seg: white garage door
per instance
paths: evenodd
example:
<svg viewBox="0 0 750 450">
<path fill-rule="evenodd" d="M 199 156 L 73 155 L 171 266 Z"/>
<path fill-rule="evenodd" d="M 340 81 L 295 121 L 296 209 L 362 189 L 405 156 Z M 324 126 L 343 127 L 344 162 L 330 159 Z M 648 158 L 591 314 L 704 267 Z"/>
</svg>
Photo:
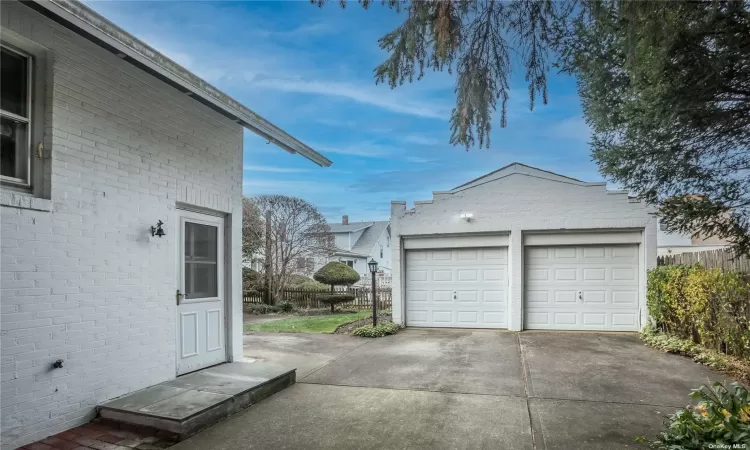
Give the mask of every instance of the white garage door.
<svg viewBox="0 0 750 450">
<path fill-rule="evenodd" d="M 639 314 L 638 295 L 638 247 L 633 245 L 623 246 L 578 246 L 556 247 L 528 247 L 525 254 L 525 329 L 637 331 Z"/>
<path fill-rule="evenodd" d="M 427 327 L 502 328 L 507 328 L 506 314 L 507 270 L 507 250 L 503 248 L 472 248 L 468 249 L 424 250 L 406 250 L 406 326 Z"/>
</svg>

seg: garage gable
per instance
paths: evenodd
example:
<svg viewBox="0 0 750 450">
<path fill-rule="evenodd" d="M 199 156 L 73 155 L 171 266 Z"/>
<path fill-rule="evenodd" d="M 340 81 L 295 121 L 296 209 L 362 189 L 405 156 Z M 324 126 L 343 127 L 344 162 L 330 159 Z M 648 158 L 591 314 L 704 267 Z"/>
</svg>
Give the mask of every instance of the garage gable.
<svg viewBox="0 0 750 450">
<path fill-rule="evenodd" d="M 588 183 L 569 177 L 552 172 L 518 163 L 512 163 L 508 165 L 463 184 L 451 190 L 450 192 L 456 192 L 481 185 L 486 183 L 504 178 L 516 174 L 529 176 L 552 181 L 585 186 L 598 185 L 606 185 L 606 183 Z"/>
</svg>

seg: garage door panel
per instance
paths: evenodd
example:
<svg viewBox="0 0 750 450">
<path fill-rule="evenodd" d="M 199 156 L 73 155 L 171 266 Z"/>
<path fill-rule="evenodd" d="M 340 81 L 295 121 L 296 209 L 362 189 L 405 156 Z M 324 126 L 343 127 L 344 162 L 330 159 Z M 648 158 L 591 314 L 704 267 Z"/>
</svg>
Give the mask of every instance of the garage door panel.
<svg viewBox="0 0 750 450">
<path fill-rule="evenodd" d="M 407 276 L 406 297 L 406 325 L 411 326 L 484 328 L 506 328 L 507 278 L 507 249 L 473 249 L 437 250 L 408 250 L 406 254 L 407 272 L 420 272 L 419 276 Z"/>
<path fill-rule="evenodd" d="M 577 291 L 570 291 L 566 290 L 562 291 L 556 290 L 554 292 L 554 304 L 565 304 L 576 303 L 577 299 Z"/>
<path fill-rule="evenodd" d="M 423 290 L 408 290 L 407 295 L 412 302 L 420 303 L 427 302 L 429 295 L 429 291 Z"/>
<path fill-rule="evenodd" d="M 433 291 L 433 296 L 432 298 L 433 302 L 452 302 L 453 300 L 453 291 L 441 290 L 439 291 Z M 408 298 L 411 300 L 411 297 Z"/>
<path fill-rule="evenodd" d="M 457 269 L 457 281 L 477 281 L 479 278 L 478 269 Z"/>
<path fill-rule="evenodd" d="M 633 290 L 624 291 L 618 290 L 614 290 L 612 293 L 612 301 L 613 305 L 638 305 L 638 295 L 637 291 Z"/>
<path fill-rule="evenodd" d="M 606 325 L 606 313 L 582 313 L 582 324 L 585 326 L 592 327 L 590 326 L 605 327 Z"/>
<path fill-rule="evenodd" d="M 580 246 L 536 248 L 532 247 L 526 248 L 525 269 L 524 319 L 526 329 L 637 330 L 639 312 L 638 291 L 638 246 Z"/>
<path fill-rule="evenodd" d="M 425 270 L 407 270 L 407 282 L 424 281 L 428 280 L 427 279 L 427 271 Z"/>
<path fill-rule="evenodd" d="M 483 292 L 483 299 L 485 303 L 499 303 L 503 305 L 506 303 L 506 291 L 502 290 L 487 290 Z"/>
</svg>

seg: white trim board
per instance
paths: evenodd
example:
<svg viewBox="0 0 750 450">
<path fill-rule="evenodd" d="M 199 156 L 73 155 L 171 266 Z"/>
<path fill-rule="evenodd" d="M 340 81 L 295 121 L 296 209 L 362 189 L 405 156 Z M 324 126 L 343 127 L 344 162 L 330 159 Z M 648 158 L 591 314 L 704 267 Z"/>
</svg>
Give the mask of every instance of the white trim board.
<svg viewBox="0 0 750 450">
<path fill-rule="evenodd" d="M 596 231 L 569 233 L 550 233 L 530 234 L 524 233 L 524 246 L 531 246 L 577 245 L 619 244 L 640 244 L 642 241 L 643 230 L 635 230 L 633 231 L 628 231 L 606 232 Z"/>
<path fill-rule="evenodd" d="M 403 237 L 403 248 L 407 250 L 414 249 L 458 248 L 497 247 L 504 247 L 509 245 L 509 234 L 498 234 L 496 235 L 441 235 L 425 237 Z"/>
</svg>

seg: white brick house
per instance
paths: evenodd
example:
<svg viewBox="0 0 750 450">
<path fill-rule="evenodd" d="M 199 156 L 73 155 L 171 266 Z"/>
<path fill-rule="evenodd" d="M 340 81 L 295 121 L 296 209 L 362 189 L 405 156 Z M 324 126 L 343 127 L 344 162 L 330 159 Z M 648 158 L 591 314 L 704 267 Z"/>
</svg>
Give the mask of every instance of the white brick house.
<svg viewBox="0 0 750 450">
<path fill-rule="evenodd" d="M 433 193 L 433 201 L 414 201 L 414 209 L 407 209 L 404 201 L 392 201 L 391 220 L 393 239 L 393 321 L 409 326 L 529 329 L 606 330 L 637 331 L 646 321 L 646 271 L 656 265 L 656 219 L 646 205 L 622 191 L 606 191 L 606 183 L 588 183 L 518 163 L 514 163 L 449 191 Z"/>
<path fill-rule="evenodd" d="M 371 276 L 367 263 L 374 259 L 378 264 L 378 271 L 382 280 L 390 278 L 391 266 L 391 229 L 389 221 L 353 222 L 349 222 L 349 218 L 345 214 L 340 223 L 329 223 L 330 230 L 333 235 L 335 248 L 333 255 L 330 258 L 315 260 L 314 270 L 317 270 L 328 262 L 333 261 L 343 262 L 353 268 L 360 276 L 363 284 L 368 284 Z"/>
<path fill-rule="evenodd" d="M 1 392 L 2 449 L 14 448 L 92 419 L 97 404 L 207 365 L 242 358 L 241 256 L 242 135 L 245 127 L 290 152 L 299 153 L 321 166 L 330 166 L 330 161 L 75 0 L 45 0 L 27 2 L 3 1 L 0 5 L 2 53 L 2 183 L 0 199 L 2 263 Z M 151 235 L 157 221 L 163 221 L 164 237 Z M 62 359 L 61 369 L 52 365 Z"/>
</svg>

